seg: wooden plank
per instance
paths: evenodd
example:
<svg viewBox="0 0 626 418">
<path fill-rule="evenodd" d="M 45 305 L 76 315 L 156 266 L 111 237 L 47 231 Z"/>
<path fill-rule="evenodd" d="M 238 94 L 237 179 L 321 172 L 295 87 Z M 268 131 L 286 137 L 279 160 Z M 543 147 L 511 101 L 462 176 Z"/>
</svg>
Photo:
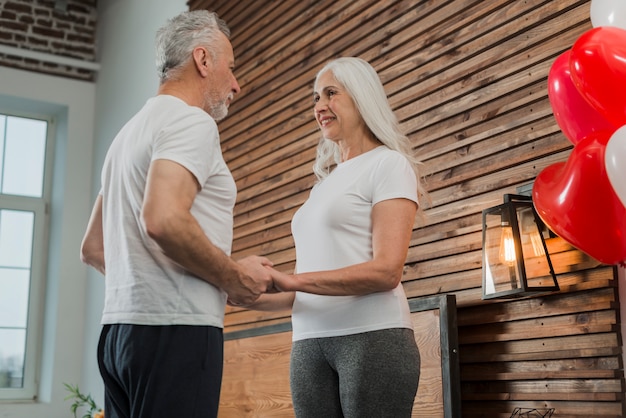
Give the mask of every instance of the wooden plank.
<svg viewBox="0 0 626 418">
<path fill-rule="evenodd" d="M 239 238 L 244 235 L 261 232 L 273 227 L 277 227 L 290 222 L 298 207 L 285 210 L 279 213 L 275 213 L 253 222 L 251 222 L 241 227 L 236 227 L 234 232 L 235 238 Z"/>
<path fill-rule="evenodd" d="M 443 398 L 442 375 L 440 342 L 439 311 L 429 311 L 427 312 L 420 312 L 412 315 L 413 324 L 422 362 L 420 373 L 420 383 L 416 397 L 416 408 L 420 417 L 444 416 L 443 405 Z"/>
<path fill-rule="evenodd" d="M 606 333 L 565 336 L 558 338 L 541 338 L 528 340 L 499 342 L 495 343 L 463 345 L 460 358 L 461 364 L 467 363 L 548 359 L 614 355 L 620 353 L 620 346 L 618 342 L 618 335 L 615 331 Z"/>
<path fill-rule="evenodd" d="M 476 325 L 489 324 L 499 324 L 531 318 L 535 319 L 546 318 L 558 315 L 579 314 L 608 309 L 615 307 L 616 297 L 614 289 L 609 288 L 597 289 L 599 290 L 554 295 L 550 297 L 539 297 L 513 301 L 505 304 L 498 304 L 486 305 L 463 309 L 463 317 L 459 319 L 459 326 L 469 328 Z M 611 267 L 592 272 L 595 278 L 600 280 L 611 277 Z"/>
<path fill-rule="evenodd" d="M 616 378 L 620 377 L 619 369 L 620 357 L 615 356 L 611 357 L 580 358 L 552 360 L 522 361 L 502 363 L 487 363 L 465 364 L 461 367 L 461 373 L 464 382 L 477 381 L 499 381 L 541 379 L 568 379 Z"/>
<path fill-rule="evenodd" d="M 266 327 L 281 327 L 286 324 L 290 324 L 290 312 L 272 313 L 264 312 L 260 314 L 258 312 L 256 315 L 251 311 L 229 311 L 225 319 L 225 332 L 231 333 L 248 332 L 259 329 L 266 329 Z M 246 314 L 246 316 L 238 315 L 236 314 Z"/>
<path fill-rule="evenodd" d="M 292 241 L 290 223 L 283 223 L 282 225 L 276 226 L 270 231 L 266 230 L 258 232 L 258 233 L 240 237 L 233 242 L 233 251 L 237 252 L 238 256 L 245 254 L 244 250 L 254 247 L 258 250 L 255 254 L 267 254 L 265 247 L 267 245 L 274 246 L 274 240 L 279 240 L 288 239 Z"/>
<path fill-rule="evenodd" d="M 256 416 L 279 417 L 293 417 L 289 384 L 289 361 L 291 346 L 291 332 L 284 332 L 251 338 L 236 339 L 225 341 L 224 348 L 225 355 L 221 397 L 218 417 L 235 417 Z"/>
<path fill-rule="evenodd" d="M 614 309 L 585 313 L 578 313 L 571 315 L 562 315 L 551 317 L 535 318 L 527 320 L 518 320 L 514 322 L 506 322 L 470 327 L 464 327 L 459 334 L 460 344 L 472 344 L 487 343 L 499 341 L 518 341 L 531 339 L 590 334 L 614 331 L 617 320 Z"/>
<path fill-rule="evenodd" d="M 500 401 L 504 400 L 517 402 L 517 407 L 524 404 L 518 402 L 530 402 L 536 399 L 542 399 L 546 403 L 562 401 L 573 402 L 589 401 L 594 402 L 598 402 L 623 401 L 623 394 L 616 392 L 559 392 L 555 393 L 549 392 L 513 392 L 475 393 L 469 393 L 462 401 L 469 403 L 473 401 L 479 401 L 487 403 L 491 401 Z M 596 417 L 595 414 L 590 416 Z"/>
<path fill-rule="evenodd" d="M 463 386 L 463 396 L 474 399 L 488 399 L 495 395 L 505 393 L 513 393 L 519 396 L 519 399 L 528 398 L 527 394 L 534 394 L 541 393 L 545 399 L 553 399 L 553 396 L 565 393 L 571 396 L 571 400 L 576 400 L 576 396 L 580 394 L 597 394 L 602 393 L 607 395 L 611 395 L 612 399 L 608 398 L 604 400 L 616 400 L 615 394 L 619 394 L 621 389 L 620 383 L 618 379 L 578 379 L 574 381 L 567 379 L 540 379 L 536 380 L 509 381 L 503 382 L 490 381 L 479 383 L 470 383 Z"/>
</svg>

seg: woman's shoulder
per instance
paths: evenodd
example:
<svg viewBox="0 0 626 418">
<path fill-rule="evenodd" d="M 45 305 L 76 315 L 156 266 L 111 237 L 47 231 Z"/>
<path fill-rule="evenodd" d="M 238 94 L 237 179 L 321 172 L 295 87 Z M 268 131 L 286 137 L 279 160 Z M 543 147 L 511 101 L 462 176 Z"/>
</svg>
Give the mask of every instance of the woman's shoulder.
<svg viewBox="0 0 626 418">
<path fill-rule="evenodd" d="M 402 165 L 406 164 L 410 165 L 409 159 L 402 153 L 398 151 L 383 145 L 383 146 L 378 147 L 376 157 L 376 159 L 379 163 L 389 165 L 398 164 Z"/>
</svg>

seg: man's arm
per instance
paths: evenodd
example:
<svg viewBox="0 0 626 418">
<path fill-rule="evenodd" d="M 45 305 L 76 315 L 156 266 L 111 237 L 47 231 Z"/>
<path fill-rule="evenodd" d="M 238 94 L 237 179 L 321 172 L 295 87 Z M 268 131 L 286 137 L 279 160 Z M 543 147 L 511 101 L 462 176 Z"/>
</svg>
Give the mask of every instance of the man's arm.
<svg viewBox="0 0 626 418">
<path fill-rule="evenodd" d="M 241 264 L 234 261 L 208 239 L 190 210 L 199 190 L 199 185 L 195 177 L 185 168 L 179 164 L 169 160 L 157 160 L 151 163 L 148 175 L 142 211 L 142 221 L 148 234 L 161 248 L 166 255 L 181 266 L 204 280 L 225 290 L 232 302 L 245 304 L 251 303 L 261 295 L 272 288 L 272 279 L 270 273 L 264 266 L 272 264 L 267 258 L 253 256 L 245 258 Z"/>
<path fill-rule="evenodd" d="M 102 195 L 98 195 L 94 205 L 92 211 L 84 237 L 81 244 L 80 255 L 81 261 L 91 266 L 104 275 L 105 273 L 104 247 L 103 242 L 102 209 Z"/>
</svg>

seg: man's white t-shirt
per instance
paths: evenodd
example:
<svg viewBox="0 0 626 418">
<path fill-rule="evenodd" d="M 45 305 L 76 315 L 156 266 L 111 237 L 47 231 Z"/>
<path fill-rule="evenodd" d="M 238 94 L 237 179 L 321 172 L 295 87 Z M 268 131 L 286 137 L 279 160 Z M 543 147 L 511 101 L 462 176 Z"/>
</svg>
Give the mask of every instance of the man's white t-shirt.
<svg viewBox="0 0 626 418">
<path fill-rule="evenodd" d="M 375 204 L 384 200 L 402 198 L 417 202 L 417 179 L 409 161 L 399 153 L 384 146 L 379 147 L 341 163 L 323 180 L 314 186 L 308 199 L 292 218 L 292 232 L 295 242 L 298 273 L 337 269 L 371 260 L 373 256 L 371 211 Z M 394 290 L 359 296 L 329 296 L 296 292 L 292 313 L 293 340 L 339 336 L 390 328 L 412 328 L 412 324 L 407 299 L 401 283 Z"/>
<path fill-rule="evenodd" d="M 236 184 L 222 157 L 217 126 L 214 120 L 200 108 L 190 106 L 174 96 L 160 95 L 148 100 L 144 106 L 121 130 L 112 143 L 105 159 L 102 174 L 104 240 L 106 271 L 105 302 L 102 324 L 121 323 L 147 325 L 206 325 L 222 327 L 226 300 L 225 292 L 188 272 L 164 255 L 158 245 L 148 236 L 140 218 L 148 169 L 152 161 L 163 159 L 174 161 L 189 170 L 196 178 L 201 188 L 190 210 L 212 243 L 230 256 L 233 228 L 233 211 L 236 195 Z"/>
</svg>

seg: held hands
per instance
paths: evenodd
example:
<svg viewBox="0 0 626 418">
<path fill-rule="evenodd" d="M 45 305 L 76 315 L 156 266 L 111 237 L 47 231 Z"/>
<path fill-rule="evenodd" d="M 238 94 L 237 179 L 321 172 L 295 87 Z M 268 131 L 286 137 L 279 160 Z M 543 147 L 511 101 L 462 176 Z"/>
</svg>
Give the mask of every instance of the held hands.
<svg viewBox="0 0 626 418">
<path fill-rule="evenodd" d="M 235 306 L 243 306 L 250 305 L 262 294 L 273 290 L 273 280 L 269 270 L 273 264 L 270 260 L 264 257 L 256 256 L 249 256 L 237 261 L 243 271 L 238 278 L 238 283 L 234 283 L 229 289 L 225 289 L 228 294 L 228 304 Z"/>
<path fill-rule="evenodd" d="M 298 290 L 295 286 L 296 283 L 293 275 L 286 274 L 279 271 L 270 267 L 266 267 L 270 272 L 271 276 L 273 280 L 273 285 L 276 290 L 280 292 L 293 291 Z"/>
<path fill-rule="evenodd" d="M 243 307 L 247 307 L 251 305 L 264 293 L 275 293 L 293 290 L 296 290 L 294 286 L 294 279 L 292 275 L 283 273 L 273 268 L 273 263 L 264 257 L 254 256 L 250 256 L 237 261 L 247 274 L 249 279 L 252 280 L 251 290 L 251 294 L 245 297 L 237 292 L 229 292 L 227 303 L 232 306 Z"/>
</svg>

